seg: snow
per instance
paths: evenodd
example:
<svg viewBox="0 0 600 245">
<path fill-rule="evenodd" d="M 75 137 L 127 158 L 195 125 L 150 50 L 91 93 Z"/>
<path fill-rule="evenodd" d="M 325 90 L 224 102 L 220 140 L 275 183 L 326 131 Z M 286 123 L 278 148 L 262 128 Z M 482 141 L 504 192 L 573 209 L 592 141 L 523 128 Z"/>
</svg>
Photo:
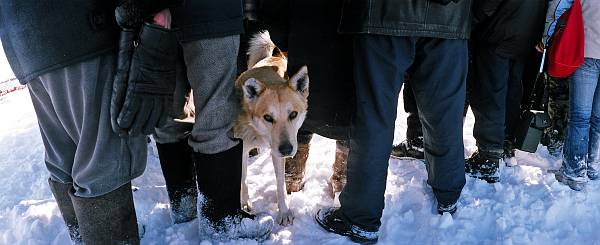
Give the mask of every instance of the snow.
<svg viewBox="0 0 600 245">
<path fill-rule="evenodd" d="M 536 154 L 517 152 L 513 167 L 501 168 L 501 183 L 491 184 L 469 177 L 459 202 L 459 209 L 455 215 L 436 215 L 434 197 L 426 182 L 427 175 L 424 163 L 416 160 L 390 160 L 389 171 L 379 244 L 600 244 L 600 234 L 596 230 L 600 225 L 598 204 L 600 200 L 600 183 L 591 181 L 584 192 L 576 192 L 557 182 L 548 170 L 559 168 L 560 160 L 552 159 L 545 148 L 540 146 Z M 0 152 L 0 244 L 70 244 L 67 231 L 47 185 L 48 174 L 43 161 L 43 147 L 27 89 L 7 94 L 0 102 Z M 318 208 L 334 204 L 334 198 L 329 195 L 327 184 L 335 154 L 335 142 L 319 136 L 313 137 L 306 175 L 306 184 L 303 191 L 288 196 L 290 207 L 296 218 L 290 227 L 276 226 L 267 244 L 352 244 L 348 239 L 322 230 L 313 219 Z M 167 194 L 154 146 L 148 145 L 149 160 L 145 174 L 132 182 L 137 189 L 134 194 L 138 222 L 146 228 L 141 244 L 257 244 L 253 240 L 212 241 L 199 228 L 198 221 L 176 225 L 171 224 Z M 249 193 L 254 210 L 275 216 L 277 211 L 274 174 L 268 151 L 252 159 L 248 176 Z M 465 157 L 476 149 L 472 135 L 473 117 L 469 112 L 464 127 Z M 405 113 L 400 99 L 394 142 L 398 143 L 404 139 L 406 127 Z M 0 79 L 13 77 L 4 57 L 0 54 Z"/>
</svg>

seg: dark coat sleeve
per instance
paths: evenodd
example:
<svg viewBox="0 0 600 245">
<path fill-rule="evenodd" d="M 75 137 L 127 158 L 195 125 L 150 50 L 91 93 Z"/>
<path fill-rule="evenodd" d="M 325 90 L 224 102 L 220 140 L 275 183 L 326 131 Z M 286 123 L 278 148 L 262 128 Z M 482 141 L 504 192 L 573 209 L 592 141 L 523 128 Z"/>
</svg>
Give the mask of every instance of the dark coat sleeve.
<svg viewBox="0 0 600 245">
<path fill-rule="evenodd" d="M 503 1 L 504 0 L 476 0 L 473 5 L 473 12 L 474 24 L 477 24 L 482 22 L 493 15 Z"/>
</svg>

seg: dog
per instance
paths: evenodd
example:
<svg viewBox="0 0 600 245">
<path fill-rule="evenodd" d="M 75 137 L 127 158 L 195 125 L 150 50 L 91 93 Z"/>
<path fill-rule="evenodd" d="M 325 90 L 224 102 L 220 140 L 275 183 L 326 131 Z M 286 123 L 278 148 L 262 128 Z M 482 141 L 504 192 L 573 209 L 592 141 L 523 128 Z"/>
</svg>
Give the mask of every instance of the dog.
<svg viewBox="0 0 600 245">
<path fill-rule="evenodd" d="M 308 107 L 309 83 L 308 71 L 306 66 L 301 67 L 292 77 L 287 76 L 287 56 L 271 41 L 268 31 L 256 33 L 250 40 L 248 52 L 248 70 L 242 73 L 236 81 L 235 87 L 241 102 L 241 106 L 234 129 L 235 137 L 243 140 L 243 159 L 241 195 L 241 203 L 246 209 L 250 209 L 246 180 L 249 152 L 254 148 L 270 148 L 277 186 L 278 215 L 276 221 L 282 225 L 292 224 L 294 217 L 286 202 L 286 191 L 284 171 L 285 158 L 293 157 L 297 150 L 297 133 L 305 119 Z"/>
</svg>

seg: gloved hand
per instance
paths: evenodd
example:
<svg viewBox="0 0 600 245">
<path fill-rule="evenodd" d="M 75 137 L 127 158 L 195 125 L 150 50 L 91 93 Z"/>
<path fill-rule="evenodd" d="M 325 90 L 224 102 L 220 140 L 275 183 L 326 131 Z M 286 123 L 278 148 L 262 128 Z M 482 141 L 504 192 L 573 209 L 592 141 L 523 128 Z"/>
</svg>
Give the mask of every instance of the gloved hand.
<svg viewBox="0 0 600 245">
<path fill-rule="evenodd" d="M 175 77 L 177 49 L 177 44 L 175 33 L 171 30 L 154 25 L 145 23 L 138 34 L 134 31 L 122 31 L 121 36 L 118 66 L 113 86 L 113 91 L 111 101 L 111 124 L 114 131 L 122 136 L 128 135 L 132 136 L 141 134 L 148 135 L 153 133 L 155 127 L 159 127 L 165 124 L 167 120 L 172 107 L 175 84 Z M 135 41 L 138 46 L 133 46 Z"/>
</svg>

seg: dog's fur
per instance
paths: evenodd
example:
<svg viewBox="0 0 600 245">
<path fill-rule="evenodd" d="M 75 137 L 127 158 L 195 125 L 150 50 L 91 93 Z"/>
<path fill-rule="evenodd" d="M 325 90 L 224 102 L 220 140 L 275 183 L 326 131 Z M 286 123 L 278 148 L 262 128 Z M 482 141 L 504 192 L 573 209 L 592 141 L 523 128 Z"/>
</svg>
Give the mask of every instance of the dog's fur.
<svg viewBox="0 0 600 245">
<path fill-rule="evenodd" d="M 242 205 L 250 208 L 248 201 L 248 191 L 246 183 L 246 177 L 249 151 L 254 148 L 271 148 L 271 155 L 275 171 L 277 186 L 277 199 L 279 211 L 277 221 L 283 225 L 291 224 L 293 220 L 293 215 L 286 202 L 286 195 L 284 169 L 285 158 L 294 156 L 297 150 L 297 133 L 307 114 L 307 103 L 309 79 L 306 66 L 301 67 L 297 73 L 288 79 L 287 72 L 287 58 L 284 53 L 279 50 L 271 40 L 268 32 L 259 32 L 250 41 L 248 65 L 248 70 L 241 74 L 236 81 L 236 90 L 241 99 L 241 107 L 234 130 L 237 138 L 243 139 L 243 161 L 241 199 Z"/>
</svg>

